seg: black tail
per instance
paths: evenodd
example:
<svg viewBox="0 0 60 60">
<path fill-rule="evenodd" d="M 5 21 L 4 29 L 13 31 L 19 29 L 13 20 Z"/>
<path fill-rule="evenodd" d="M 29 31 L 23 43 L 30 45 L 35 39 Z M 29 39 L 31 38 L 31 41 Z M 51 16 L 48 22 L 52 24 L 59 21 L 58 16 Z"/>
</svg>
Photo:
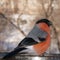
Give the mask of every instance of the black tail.
<svg viewBox="0 0 60 60">
<path fill-rule="evenodd" d="M 23 47 L 21 48 L 17 48 L 13 51 L 9 53 L 5 56 L 4 55 L 3 59 L 7 59 L 12 57 L 13 56 L 14 56 L 21 51 L 27 49 Z"/>
</svg>

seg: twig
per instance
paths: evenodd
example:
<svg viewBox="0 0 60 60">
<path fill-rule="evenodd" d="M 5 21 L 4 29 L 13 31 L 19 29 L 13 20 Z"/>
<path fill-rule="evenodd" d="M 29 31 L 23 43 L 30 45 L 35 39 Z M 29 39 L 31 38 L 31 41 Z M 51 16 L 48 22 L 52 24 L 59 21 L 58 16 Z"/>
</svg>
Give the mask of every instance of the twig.
<svg viewBox="0 0 60 60">
<path fill-rule="evenodd" d="M 49 5 L 47 9 L 47 12 L 46 12 L 49 18 L 51 16 L 53 12 L 53 8 L 52 5 L 54 0 L 51 0 Z M 50 10 L 50 15 L 49 13 Z"/>
<path fill-rule="evenodd" d="M 47 9 L 47 14 L 52 6 L 54 0 L 51 0 L 49 5 Z"/>
<path fill-rule="evenodd" d="M 52 15 L 53 11 L 53 7 L 51 7 L 51 10 L 49 14 L 48 13 L 48 18 Z"/>
<path fill-rule="evenodd" d="M 58 36 L 58 32 L 56 30 L 55 26 L 53 24 L 52 27 L 54 31 L 55 35 L 54 33 L 55 37 L 56 41 L 57 39 L 57 43 L 59 51 L 60 51 L 60 45 Z M 52 15 L 53 22 L 54 21 L 55 21 L 53 17 Z"/>
<path fill-rule="evenodd" d="M 43 0 L 42 0 L 41 5 L 42 3 L 42 9 L 44 10 L 45 18 L 47 18 L 47 14 L 45 9 L 44 6 Z"/>
<path fill-rule="evenodd" d="M 45 17 L 46 18 L 50 17 L 53 12 L 53 9 L 52 4 L 54 0 L 51 0 L 51 1 L 47 9 L 47 11 L 45 10 L 43 0 L 42 0 L 41 5 L 42 3 L 42 7 L 44 11 Z M 50 10 L 50 14 L 49 12 Z"/>
<path fill-rule="evenodd" d="M 25 10 L 27 6 L 27 1 L 29 0 L 26 0 L 26 5 L 25 3 L 24 8 L 19 16 L 18 15 L 17 21 L 17 25 L 19 29 L 20 29 L 24 36 L 26 36 L 26 35 L 21 29 L 19 25 L 20 25 L 20 21 L 19 23 L 20 19 L 20 16 L 23 15 L 24 11 Z"/>
<path fill-rule="evenodd" d="M 6 20 L 9 22 L 17 29 L 25 36 L 26 36 L 22 30 L 18 27 L 9 19 Z"/>
</svg>

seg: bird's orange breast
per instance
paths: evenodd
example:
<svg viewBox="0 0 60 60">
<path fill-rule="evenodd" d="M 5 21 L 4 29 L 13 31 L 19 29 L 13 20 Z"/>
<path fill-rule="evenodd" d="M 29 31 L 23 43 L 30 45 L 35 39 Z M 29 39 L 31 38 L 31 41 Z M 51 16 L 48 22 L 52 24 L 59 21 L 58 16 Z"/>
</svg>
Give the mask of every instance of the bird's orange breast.
<svg viewBox="0 0 60 60">
<path fill-rule="evenodd" d="M 45 41 L 44 42 L 40 42 L 40 43 L 33 46 L 34 50 L 36 51 L 38 55 L 42 55 L 48 48 L 50 44 L 50 28 L 46 25 L 48 24 L 42 23 L 41 23 L 37 26 L 41 27 L 39 28 L 47 32 L 48 34 Z"/>
</svg>

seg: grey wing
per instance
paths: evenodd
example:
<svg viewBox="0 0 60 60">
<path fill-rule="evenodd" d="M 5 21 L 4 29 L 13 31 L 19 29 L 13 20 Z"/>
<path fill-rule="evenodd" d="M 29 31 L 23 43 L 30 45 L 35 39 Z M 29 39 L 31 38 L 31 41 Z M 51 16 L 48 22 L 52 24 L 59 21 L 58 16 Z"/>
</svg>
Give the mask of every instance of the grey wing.
<svg viewBox="0 0 60 60">
<path fill-rule="evenodd" d="M 39 28 L 36 24 L 31 31 L 27 36 L 28 37 L 32 38 L 36 41 L 39 42 L 43 41 L 43 39 L 47 39 L 46 38 L 48 34 L 48 33 Z M 40 40 L 41 40 L 42 41 L 40 41 Z"/>
</svg>

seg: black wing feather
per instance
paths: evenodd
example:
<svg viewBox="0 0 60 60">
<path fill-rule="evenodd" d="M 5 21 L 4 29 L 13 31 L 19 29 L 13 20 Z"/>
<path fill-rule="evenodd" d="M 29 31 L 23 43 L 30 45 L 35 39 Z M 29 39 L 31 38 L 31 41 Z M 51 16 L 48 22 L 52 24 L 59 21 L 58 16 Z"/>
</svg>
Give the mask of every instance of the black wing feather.
<svg viewBox="0 0 60 60">
<path fill-rule="evenodd" d="M 24 38 L 20 43 L 18 46 L 28 46 L 33 45 L 39 43 L 37 42 L 31 38 L 27 37 L 29 38 Z"/>
</svg>

